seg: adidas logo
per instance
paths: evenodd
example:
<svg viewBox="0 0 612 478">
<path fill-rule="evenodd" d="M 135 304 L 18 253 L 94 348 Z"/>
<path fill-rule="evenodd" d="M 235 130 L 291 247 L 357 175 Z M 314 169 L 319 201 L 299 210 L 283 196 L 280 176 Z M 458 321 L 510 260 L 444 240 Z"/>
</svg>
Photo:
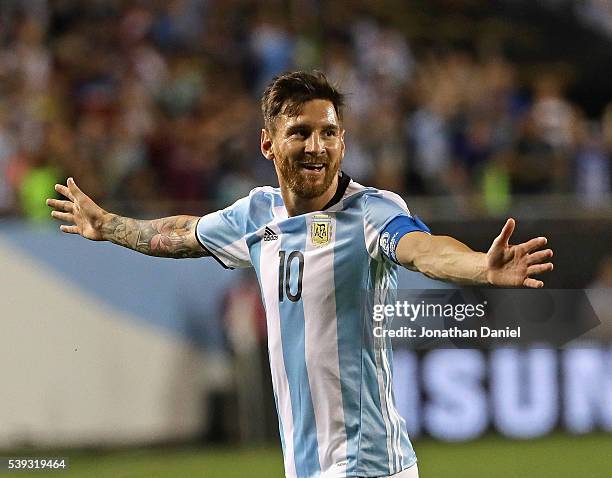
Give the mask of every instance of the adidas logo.
<svg viewBox="0 0 612 478">
<path fill-rule="evenodd" d="M 274 241 L 278 239 L 278 235 L 271 229 L 268 227 L 266 227 L 264 233 L 263 237 L 264 241 Z"/>
</svg>

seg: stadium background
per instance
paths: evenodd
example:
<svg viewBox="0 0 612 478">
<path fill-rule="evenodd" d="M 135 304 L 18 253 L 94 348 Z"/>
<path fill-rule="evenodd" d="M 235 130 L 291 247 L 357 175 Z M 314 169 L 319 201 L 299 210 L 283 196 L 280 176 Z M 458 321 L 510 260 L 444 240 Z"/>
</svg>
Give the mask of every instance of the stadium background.
<svg viewBox="0 0 612 478">
<path fill-rule="evenodd" d="M 415 441 L 422 476 L 612 476 L 612 148 L 612 4 L 598 0 L 353 2 L 299 0 L 279 2 L 181 0 L 155 1 L 3 0 L 0 4 L 0 230 L 2 332 L 0 336 L 0 455 L 61 454 L 71 457 L 72 476 L 282 476 L 282 467 L 266 372 L 263 318 L 252 274 L 223 271 L 211 261 L 173 261 L 143 257 L 107 244 L 96 244 L 59 234 L 44 203 L 55 183 L 73 175 L 83 189 L 108 209 L 142 218 L 179 213 L 201 214 L 226 205 L 258 184 L 275 184 L 274 170 L 259 154 L 259 94 L 271 76 L 292 68 L 321 68 L 348 93 L 346 171 L 360 182 L 399 192 L 436 233 L 454 235 L 475 248 L 485 249 L 508 215 L 518 220 L 517 240 L 545 233 L 555 251 L 555 271 L 547 280 L 547 287 L 586 288 L 602 323 L 586 340 L 560 351 L 541 349 L 505 352 L 446 351 L 423 354 L 398 353 L 396 394 Z M 402 287 L 442 287 L 414 274 L 402 272 Z"/>
</svg>

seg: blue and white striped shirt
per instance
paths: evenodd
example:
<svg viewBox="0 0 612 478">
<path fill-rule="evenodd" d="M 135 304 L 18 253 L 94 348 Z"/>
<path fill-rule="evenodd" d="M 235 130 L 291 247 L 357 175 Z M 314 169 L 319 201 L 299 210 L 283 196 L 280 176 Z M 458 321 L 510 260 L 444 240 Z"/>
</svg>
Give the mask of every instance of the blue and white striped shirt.
<svg viewBox="0 0 612 478">
<path fill-rule="evenodd" d="M 392 389 L 392 354 L 390 346 L 383 346 L 373 337 L 371 319 L 363 311 L 364 290 L 390 291 L 397 286 L 397 266 L 380 247 L 379 242 L 385 227 L 398 216 L 411 217 L 405 202 L 396 194 L 363 186 L 342 175 L 335 200 L 322 211 L 288 217 L 279 188 L 259 187 L 228 208 L 205 216 L 197 224 L 197 236 L 202 245 L 227 268 L 254 267 L 259 281 L 267 318 L 269 356 L 283 452 L 286 476 L 292 478 L 331 477 L 377 477 L 395 474 L 415 464 L 416 458 L 406 431 L 405 423 L 396 410 Z M 417 222 L 414 230 L 420 230 L 421 223 Z"/>
</svg>

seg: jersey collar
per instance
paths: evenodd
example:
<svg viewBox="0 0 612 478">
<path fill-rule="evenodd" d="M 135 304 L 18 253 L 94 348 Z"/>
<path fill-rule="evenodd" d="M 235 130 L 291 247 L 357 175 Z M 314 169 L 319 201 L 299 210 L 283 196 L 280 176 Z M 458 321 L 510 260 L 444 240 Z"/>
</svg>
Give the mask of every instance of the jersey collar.
<svg viewBox="0 0 612 478">
<path fill-rule="evenodd" d="M 335 205 L 341 200 L 345 193 L 351 180 L 351 179 L 347 174 L 340 170 L 337 189 L 334 195 L 331 199 L 321 210 L 325 210 Z"/>
</svg>

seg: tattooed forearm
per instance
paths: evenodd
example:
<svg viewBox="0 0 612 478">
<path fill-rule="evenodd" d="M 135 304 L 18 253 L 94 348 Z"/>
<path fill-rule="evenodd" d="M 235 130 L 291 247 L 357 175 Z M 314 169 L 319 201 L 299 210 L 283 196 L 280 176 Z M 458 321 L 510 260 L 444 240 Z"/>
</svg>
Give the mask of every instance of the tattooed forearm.
<svg viewBox="0 0 612 478">
<path fill-rule="evenodd" d="M 195 236 L 195 229 L 198 218 L 193 216 L 176 216 L 152 220 L 138 220 L 119 216 L 112 214 L 104 222 L 101 227 L 104 239 L 147 255 L 174 258 L 189 258 L 202 257 L 208 255 L 198 242 Z"/>
</svg>

